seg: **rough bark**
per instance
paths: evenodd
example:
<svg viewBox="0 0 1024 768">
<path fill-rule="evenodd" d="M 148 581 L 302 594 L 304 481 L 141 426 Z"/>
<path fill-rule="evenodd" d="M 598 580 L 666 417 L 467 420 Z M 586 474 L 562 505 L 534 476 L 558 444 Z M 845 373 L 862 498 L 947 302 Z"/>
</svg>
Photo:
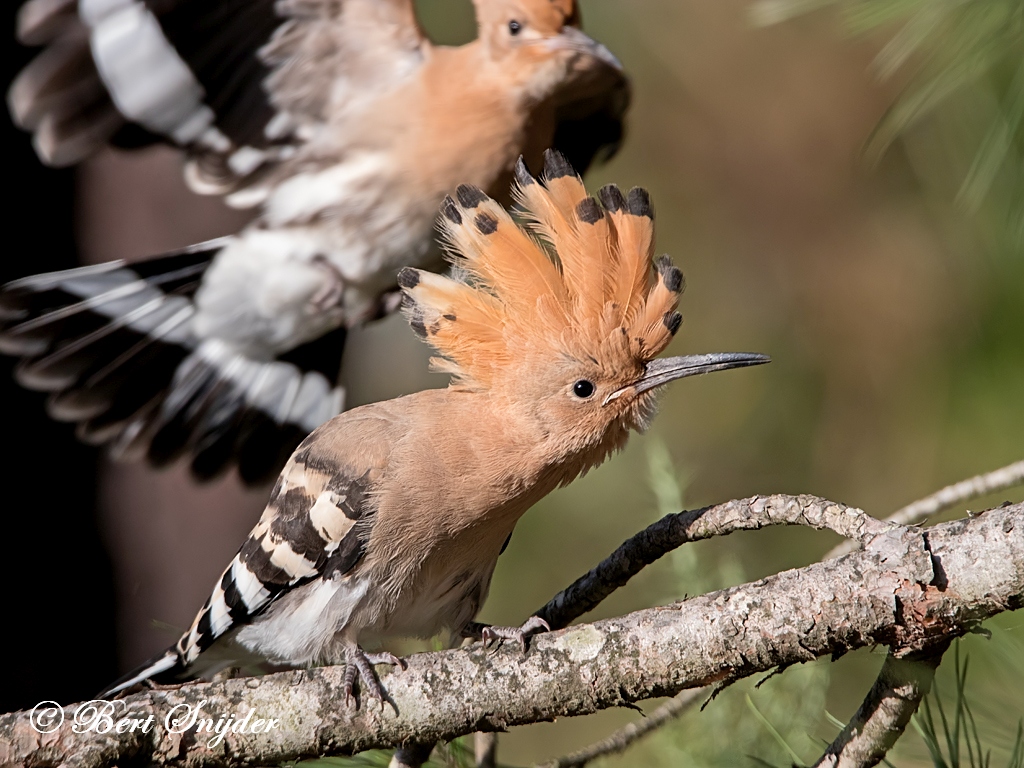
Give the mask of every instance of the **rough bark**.
<svg viewBox="0 0 1024 768">
<path fill-rule="evenodd" d="M 810 514 L 800 498 L 773 497 L 717 506 L 723 521 L 730 506 L 736 513 L 733 528 L 760 527 L 779 510 L 787 522 L 848 524 L 866 550 L 675 604 L 538 636 L 524 657 L 512 643 L 488 653 L 478 643 L 465 649 L 413 655 L 406 670 L 381 674 L 391 699 L 387 707 L 344 708 L 343 671 L 335 667 L 155 690 L 126 697 L 125 708 L 140 718 L 153 714 L 157 725 L 147 733 L 100 734 L 72 732 L 73 706 L 66 708 L 65 724 L 46 736 L 33 729 L 27 711 L 0 716 L 0 763 L 81 768 L 131 762 L 203 766 L 269 764 L 326 754 L 349 754 L 369 748 L 447 740 L 464 734 L 589 713 L 657 696 L 673 696 L 685 689 L 736 679 L 826 655 L 837 656 L 866 645 L 888 644 L 897 658 L 932 653 L 992 615 L 1024 606 L 1024 503 L 993 510 L 976 517 L 923 530 L 880 523 L 839 505 L 810 503 Z M 265 734 L 231 734 L 212 747 L 207 733 L 167 734 L 161 723 L 175 705 L 202 703 L 207 717 L 243 713 L 254 707 L 260 718 L 281 718 L 281 726 Z M 699 527 L 701 517 L 715 518 L 706 510 L 690 523 Z"/>
</svg>

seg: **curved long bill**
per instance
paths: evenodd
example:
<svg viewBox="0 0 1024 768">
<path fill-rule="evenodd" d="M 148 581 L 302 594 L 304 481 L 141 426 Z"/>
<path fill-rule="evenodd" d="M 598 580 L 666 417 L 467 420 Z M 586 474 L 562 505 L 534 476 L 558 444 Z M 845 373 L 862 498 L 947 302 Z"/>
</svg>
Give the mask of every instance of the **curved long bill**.
<svg viewBox="0 0 1024 768">
<path fill-rule="evenodd" d="M 569 50 L 591 56 L 618 71 L 622 73 L 623 67 L 621 63 L 609 49 L 586 34 L 576 27 L 566 26 L 555 36 L 547 40 L 548 48 Z"/>
<path fill-rule="evenodd" d="M 770 362 L 770 356 L 753 353 L 712 353 L 710 354 L 657 358 L 647 363 L 644 373 L 635 383 L 610 393 L 604 401 L 605 405 L 626 393 L 636 395 L 680 378 L 736 368 L 764 364 Z"/>
</svg>

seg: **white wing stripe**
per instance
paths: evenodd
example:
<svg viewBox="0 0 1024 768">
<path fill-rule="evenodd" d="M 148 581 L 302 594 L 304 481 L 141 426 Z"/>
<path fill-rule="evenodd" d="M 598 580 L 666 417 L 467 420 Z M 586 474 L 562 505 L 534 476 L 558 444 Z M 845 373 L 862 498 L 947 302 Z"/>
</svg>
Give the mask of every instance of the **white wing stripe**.
<svg viewBox="0 0 1024 768">
<path fill-rule="evenodd" d="M 231 565 L 231 574 L 242 600 L 246 607 L 247 612 L 251 615 L 255 614 L 267 601 L 270 595 L 259 580 L 237 557 Z"/>
<path fill-rule="evenodd" d="M 187 65 L 165 36 L 156 17 L 140 2 L 133 0 L 79 0 L 79 15 L 91 28 L 91 46 L 94 60 L 114 102 L 123 115 L 147 128 L 169 136 L 181 144 L 187 144 L 202 135 L 214 123 L 214 113 L 203 102 L 204 90 Z"/>
</svg>

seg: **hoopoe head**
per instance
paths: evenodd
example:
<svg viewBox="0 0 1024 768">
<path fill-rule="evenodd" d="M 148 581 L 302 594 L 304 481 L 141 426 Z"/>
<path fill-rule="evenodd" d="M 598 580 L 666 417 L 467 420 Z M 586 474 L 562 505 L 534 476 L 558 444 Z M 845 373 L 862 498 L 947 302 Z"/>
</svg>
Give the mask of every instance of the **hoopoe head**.
<svg viewBox="0 0 1024 768">
<path fill-rule="evenodd" d="M 432 360 L 435 369 L 450 373 L 454 389 L 486 391 L 499 408 L 558 437 L 566 453 L 619 445 L 631 429 L 643 429 L 653 414 L 657 389 L 680 377 L 768 362 L 766 355 L 720 354 L 658 358 L 681 325 L 677 305 L 684 286 L 683 275 L 666 255 L 653 260 L 654 236 L 653 210 L 647 192 L 636 187 L 625 195 L 613 184 L 600 189 L 597 199 L 588 195 L 581 181 L 562 156 L 549 149 L 542 183 L 531 177 L 521 159 L 516 168 L 515 198 L 524 211 L 524 227 L 476 187 L 462 186 L 442 203 L 440 224 L 453 266 L 453 278 L 405 267 L 397 276 L 411 327 L 441 354 Z"/>
<path fill-rule="evenodd" d="M 574 93 L 589 82 L 598 82 L 609 76 L 622 77 L 622 65 L 608 49 L 581 31 L 579 10 L 576 0 L 475 0 L 479 41 L 486 55 L 499 64 L 510 79 L 509 86 L 517 85 L 528 99 L 539 101 L 548 98 L 562 88 L 572 88 Z"/>
</svg>

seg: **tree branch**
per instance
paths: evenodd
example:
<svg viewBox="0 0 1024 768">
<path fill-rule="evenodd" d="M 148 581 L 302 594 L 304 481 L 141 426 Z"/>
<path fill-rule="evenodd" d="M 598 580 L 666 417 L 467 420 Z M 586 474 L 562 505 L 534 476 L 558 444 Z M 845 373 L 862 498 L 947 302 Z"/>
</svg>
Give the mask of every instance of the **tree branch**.
<svg viewBox="0 0 1024 768">
<path fill-rule="evenodd" d="M 876 680 L 861 706 L 850 721 L 815 764 L 813 768 L 870 768 L 880 762 L 903 733 L 922 700 L 929 693 L 936 670 L 949 643 L 924 654 L 899 658 L 890 651 Z"/>
<path fill-rule="evenodd" d="M 677 517 L 688 537 L 792 521 L 849 532 L 867 543 L 866 550 L 676 604 L 537 636 L 525 658 L 511 643 L 493 653 L 476 644 L 465 649 L 413 655 L 406 670 L 381 674 L 391 700 L 388 707 L 345 708 L 342 668 L 332 667 L 148 691 L 125 698 L 124 708 L 139 717 L 154 716 L 156 726 L 146 732 L 74 733 L 71 723 L 76 707 L 64 708 L 65 723 L 48 735 L 34 729 L 27 711 L 0 716 L 0 764 L 89 768 L 129 762 L 197 766 L 272 764 L 326 754 L 350 754 L 371 748 L 445 740 L 476 731 L 499 731 L 511 726 L 583 714 L 750 675 L 824 655 L 838 656 L 860 647 L 888 644 L 898 658 L 935 651 L 988 617 L 1024 605 L 1024 504 L 1001 508 L 970 519 L 919 530 L 873 521 L 855 510 L 808 497 L 759 497 Z M 229 733 L 215 744 L 205 732 L 167 733 L 163 722 L 173 706 L 201 706 L 205 717 L 242 716 L 251 708 L 262 718 L 281 719 L 281 727 L 262 733 Z M 567 615 L 573 600 L 552 601 Z"/>
<path fill-rule="evenodd" d="M 931 517 L 966 501 L 988 495 L 1024 484 L 1024 459 L 996 470 L 955 483 L 898 510 L 886 518 L 887 522 L 905 526 L 921 524 Z M 827 553 L 822 559 L 829 559 L 849 553 L 857 548 L 857 542 L 846 541 L 841 543 Z"/>
<path fill-rule="evenodd" d="M 896 527 L 866 515 L 863 511 L 813 496 L 772 495 L 736 500 L 696 510 L 667 515 L 629 539 L 598 565 L 557 595 L 536 613 L 554 629 L 564 628 L 577 618 L 591 610 L 645 567 L 685 543 L 721 536 L 740 530 L 754 530 L 777 525 L 800 525 L 831 530 L 862 545 Z"/>
<path fill-rule="evenodd" d="M 815 765 L 831 768 L 866 768 L 877 765 L 901 735 L 929 689 L 944 649 L 939 650 L 918 660 L 900 660 L 890 653 L 859 710 Z M 936 514 L 966 501 L 1024 484 L 1024 460 L 991 472 L 979 475 L 951 485 L 906 506 L 889 516 L 885 521 L 903 525 L 916 525 Z M 825 560 L 844 555 L 856 549 L 856 542 L 846 540 L 825 555 Z"/>
</svg>

